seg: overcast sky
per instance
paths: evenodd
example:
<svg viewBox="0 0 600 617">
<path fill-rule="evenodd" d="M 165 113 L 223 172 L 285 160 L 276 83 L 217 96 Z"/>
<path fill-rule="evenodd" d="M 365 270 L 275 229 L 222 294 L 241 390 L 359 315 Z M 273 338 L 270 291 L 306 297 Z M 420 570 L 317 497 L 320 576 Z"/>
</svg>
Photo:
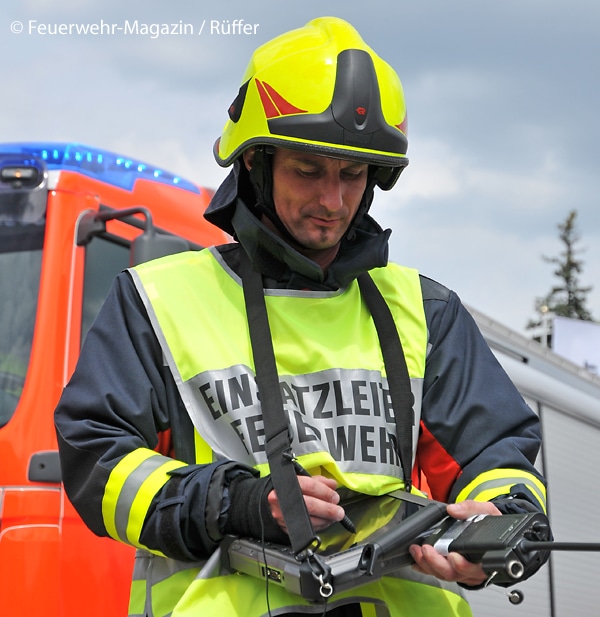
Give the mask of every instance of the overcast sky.
<svg viewBox="0 0 600 617">
<path fill-rule="evenodd" d="M 557 256 L 562 249 L 557 227 L 576 208 L 584 266 L 580 283 L 593 286 L 587 307 L 600 320 L 600 227 L 598 151 L 600 143 L 600 1 L 588 0 L 506 0 L 497 3 L 478 0 L 370 0 L 365 4 L 340 0 L 305 0 L 300 3 L 228 0 L 209 7 L 192 0 L 162 2 L 110 0 L 3 0 L 0 21 L 0 56 L 3 60 L 0 106 L 0 141 L 74 141 L 111 150 L 163 167 L 201 184 L 216 187 L 227 174 L 212 159 L 212 145 L 226 121 L 226 110 L 236 94 L 252 50 L 274 36 L 324 14 L 348 19 L 377 53 L 395 67 L 403 83 L 408 107 L 410 164 L 391 193 L 377 192 L 371 214 L 392 230 L 391 259 L 410 266 L 456 290 L 464 302 L 523 334 L 526 321 L 535 316 L 534 299 L 547 293 L 556 280 L 542 255 Z M 104 25 L 104 34 L 55 34 L 58 24 Z M 195 34 L 152 35 L 151 24 L 191 24 Z M 223 34 L 227 21 L 240 20 L 252 25 L 253 34 Z M 137 24 L 138 34 L 123 32 Z"/>
</svg>

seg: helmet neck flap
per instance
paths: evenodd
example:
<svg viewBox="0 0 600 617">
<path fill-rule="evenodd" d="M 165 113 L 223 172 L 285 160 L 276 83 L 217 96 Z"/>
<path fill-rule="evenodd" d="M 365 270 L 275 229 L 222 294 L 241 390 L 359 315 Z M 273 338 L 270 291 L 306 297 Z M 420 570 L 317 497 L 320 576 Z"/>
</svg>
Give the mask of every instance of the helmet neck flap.
<svg viewBox="0 0 600 617">
<path fill-rule="evenodd" d="M 245 166 L 238 159 L 231 172 L 217 190 L 205 214 L 206 219 L 224 230 L 238 240 L 251 259 L 254 268 L 267 277 L 294 288 L 310 287 L 324 289 L 337 289 L 346 285 L 363 271 L 385 266 L 388 258 L 390 230 L 384 230 L 367 213 L 356 223 L 353 238 L 343 237 L 337 257 L 325 273 L 318 265 L 300 252 L 297 242 L 291 243 L 280 234 L 275 233 L 262 223 L 257 213 L 255 193 Z"/>
</svg>

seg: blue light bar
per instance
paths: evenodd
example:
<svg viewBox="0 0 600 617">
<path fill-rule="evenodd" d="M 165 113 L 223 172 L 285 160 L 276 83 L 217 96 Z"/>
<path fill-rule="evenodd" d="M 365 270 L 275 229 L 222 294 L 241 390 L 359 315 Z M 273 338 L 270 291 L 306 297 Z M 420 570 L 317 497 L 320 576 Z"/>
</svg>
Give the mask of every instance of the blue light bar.
<svg viewBox="0 0 600 617">
<path fill-rule="evenodd" d="M 25 142 L 0 144 L 0 153 L 21 153 L 28 156 L 34 156 L 45 161 L 47 168 L 51 170 L 68 170 L 77 172 L 109 184 L 128 190 L 132 190 L 136 180 L 145 179 L 177 187 L 199 194 L 200 190 L 197 185 L 165 170 L 148 164 L 144 162 L 119 155 L 112 152 L 75 143 L 30 143 Z"/>
</svg>

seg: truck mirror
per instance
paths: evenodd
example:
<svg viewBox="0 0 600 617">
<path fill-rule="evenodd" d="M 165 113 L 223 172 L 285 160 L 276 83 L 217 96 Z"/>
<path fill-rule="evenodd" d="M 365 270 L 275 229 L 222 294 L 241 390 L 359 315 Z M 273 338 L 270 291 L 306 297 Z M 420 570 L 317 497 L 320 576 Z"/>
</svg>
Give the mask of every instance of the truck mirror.
<svg viewBox="0 0 600 617">
<path fill-rule="evenodd" d="M 164 256 L 189 250 L 192 248 L 191 244 L 182 237 L 170 234 L 158 232 L 153 223 L 150 209 L 141 206 L 120 210 L 106 208 L 98 212 L 89 211 L 80 220 L 77 232 L 77 246 L 86 246 L 94 236 L 106 236 L 106 222 L 110 220 L 119 220 L 138 229 L 143 229 L 143 233 L 138 236 L 131 242 L 130 257 L 130 267 Z M 144 218 L 144 222 L 132 215 L 141 214 Z"/>
<path fill-rule="evenodd" d="M 130 260 L 130 265 L 133 266 L 164 256 L 189 250 L 191 245 L 183 238 L 172 235 L 157 233 L 154 228 L 149 226 L 144 232 L 134 239 L 131 245 Z"/>
</svg>

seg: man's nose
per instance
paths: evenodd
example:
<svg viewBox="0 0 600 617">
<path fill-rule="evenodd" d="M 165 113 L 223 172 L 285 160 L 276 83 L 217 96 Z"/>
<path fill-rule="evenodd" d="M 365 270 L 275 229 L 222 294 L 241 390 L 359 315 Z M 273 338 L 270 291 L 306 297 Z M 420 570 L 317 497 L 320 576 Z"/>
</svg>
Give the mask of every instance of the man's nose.
<svg viewBox="0 0 600 617">
<path fill-rule="evenodd" d="M 330 212 L 334 212 L 340 209 L 343 204 L 343 183 L 337 174 L 325 177 L 323 180 L 321 194 L 321 204 L 327 208 Z"/>
</svg>

